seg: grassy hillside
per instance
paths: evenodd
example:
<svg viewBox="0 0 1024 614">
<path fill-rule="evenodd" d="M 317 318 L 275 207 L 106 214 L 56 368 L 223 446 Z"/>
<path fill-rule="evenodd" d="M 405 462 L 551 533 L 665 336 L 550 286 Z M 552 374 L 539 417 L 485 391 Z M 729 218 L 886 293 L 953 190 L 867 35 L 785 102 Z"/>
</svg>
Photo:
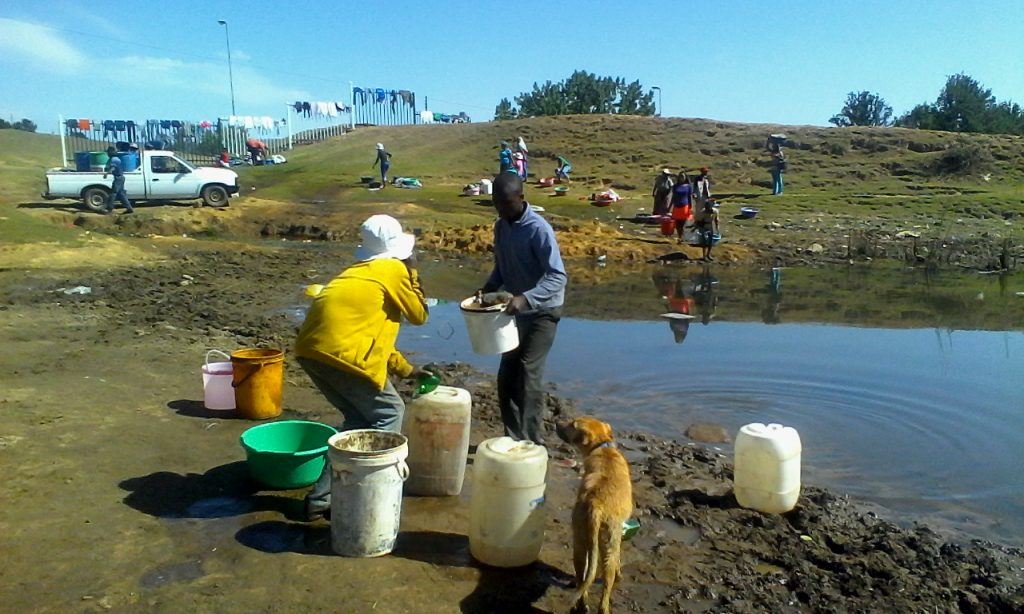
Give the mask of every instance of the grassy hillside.
<svg viewBox="0 0 1024 614">
<path fill-rule="evenodd" d="M 460 197 L 461 185 L 494 175 L 497 168 L 497 142 L 523 134 L 531 149 L 531 171 L 542 177 L 553 174 L 553 154 L 563 154 L 573 161 L 575 182 L 568 196 L 555 197 L 550 190 L 530 187 L 528 198 L 552 213 L 580 220 L 599 219 L 607 221 L 650 207 L 650 184 L 663 166 L 675 170 L 710 166 L 725 220 L 746 239 L 763 245 L 788 234 L 790 241 L 811 242 L 818 233 L 845 233 L 857 228 L 890 230 L 913 229 L 942 236 L 957 232 L 1020 239 L 1019 227 L 1024 211 L 1024 137 L 969 135 L 890 128 L 833 128 L 727 123 L 704 120 L 607 116 L 570 116 L 474 124 L 365 128 L 324 143 L 295 149 L 284 166 L 246 169 L 242 175 L 263 197 L 291 201 L 391 205 L 414 203 L 423 215 L 416 222 L 484 221 L 492 216 L 482 199 Z M 369 192 L 358 184 L 360 175 L 373 175 L 374 143 L 383 142 L 394 155 L 391 175 L 420 177 L 425 189 Z M 790 140 L 785 195 L 770 196 L 765 137 L 772 132 L 785 132 Z M 937 170 L 944 157 L 963 150 L 982 153 L 983 162 L 975 173 L 943 174 Z M 592 191 L 612 185 L 626 200 L 610 208 L 597 208 L 584 200 Z M 755 222 L 731 221 L 740 206 L 756 206 L 763 210 Z"/>
<path fill-rule="evenodd" d="M 726 123 L 707 120 L 605 116 L 570 116 L 474 124 L 360 128 L 351 134 L 288 152 L 288 165 L 240 169 L 244 194 L 287 203 L 313 203 L 325 212 L 362 216 L 371 211 L 390 211 L 425 231 L 485 224 L 494 217 L 488 199 L 461 197 L 461 186 L 493 175 L 497 168 L 497 142 L 523 134 L 531 148 L 531 171 L 540 177 L 553 174 L 553 155 L 560 152 L 574 162 L 575 180 L 568 196 L 557 197 L 548 189 L 529 187 L 529 200 L 570 221 L 600 220 L 617 224 L 616 217 L 633 215 L 641 207 L 650 210 L 650 184 L 660 169 L 711 167 L 730 244 L 807 246 L 826 234 L 837 240 L 863 232 L 893 233 L 910 229 L 933 241 L 967 235 L 1022 242 L 1020 226 L 1024 213 L 1024 137 L 968 135 L 889 128 L 834 128 Z M 0 204 L 37 201 L 42 171 L 60 159 L 58 137 L 1 130 L 0 135 L 0 172 L 5 188 Z M 373 176 L 374 144 L 382 141 L 393 154 L 392 175 L 419 177 L 426 186 L 420 190 L 391 189 L 372 193 L 359 183 L 359 176 Z M 790 141 L 785 195 L 771 197 L 764 140 L 772 132 L 786 132 Z M 937 171 L 942 160 L 959 151 L 981 156 L 982 163 L 969 174 L 943 174 Z M 585 199 L 595 190 L 612 185 L 626 200 L 608 208 L 595 207 Z M 757 206 L 763 211 L 755 221 L 732 220 L 740 206 Z M 351 221 L 342 220 L 335 228 L 353 227 Z"/>
<path fill-rule="evenodd" d="M 16 208 L 17 203 L 39 200 L 38 195 L 45 190 L 44 169 L 61 166 L 60 138 L 55 135 L 36 134 L 10 129 L 0 129 L 0 211 L 0 241 L 24 243 L 40 241 L 76 241 L 79 233 L 74 230 L 30 214 Z"/>
</svg>

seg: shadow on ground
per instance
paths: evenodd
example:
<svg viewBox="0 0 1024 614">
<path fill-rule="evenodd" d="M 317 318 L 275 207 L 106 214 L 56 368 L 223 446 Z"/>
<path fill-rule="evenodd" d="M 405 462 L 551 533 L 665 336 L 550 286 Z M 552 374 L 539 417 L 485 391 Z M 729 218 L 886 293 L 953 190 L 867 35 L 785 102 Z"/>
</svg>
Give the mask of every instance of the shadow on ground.
<svg viewBox="0 0 1024 614">
<path fill-rule="evenodd" d="M 155 472 L 145 476 L 126 479 L 119 483 L 119 487 L 129 492 L 122 502 L 134 509 L 149 515 L 162 518 L 192 518 L 207 519 L 241 515 L 261 511 L 275 511 L 292 520 L 304 520 L 303 502 L 301 498 L 289 496 L 287 491 L 272 495 L 258 494 L 263 487 L 250 478 L 245 461 L 237 461 L 215 467 L 202 474 L 193 473 L 181 474 L 168 471 Z"/>
</svg>

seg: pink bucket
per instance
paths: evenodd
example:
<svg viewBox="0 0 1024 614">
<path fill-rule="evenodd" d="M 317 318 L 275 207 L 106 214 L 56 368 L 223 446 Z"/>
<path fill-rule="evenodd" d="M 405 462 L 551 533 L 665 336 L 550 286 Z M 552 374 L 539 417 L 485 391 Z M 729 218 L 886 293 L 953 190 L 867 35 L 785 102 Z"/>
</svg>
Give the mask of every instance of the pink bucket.
<svg viewBox="0 0 1024 614">
<path fill-rule="evenodd" d="M 228 354 L 218 350 L 210 350 L 206 355 L 206 359 L 202 369 L 202 374 L 204 393 L 204 404 L 207 409 L 220 411 L 225 410 L 235 410 L 234 388 L 232 387 L 233 373 L 233 367 Z M 227 361 L 210 362 L 211 354 L 220 354 Z"/>
</svg>

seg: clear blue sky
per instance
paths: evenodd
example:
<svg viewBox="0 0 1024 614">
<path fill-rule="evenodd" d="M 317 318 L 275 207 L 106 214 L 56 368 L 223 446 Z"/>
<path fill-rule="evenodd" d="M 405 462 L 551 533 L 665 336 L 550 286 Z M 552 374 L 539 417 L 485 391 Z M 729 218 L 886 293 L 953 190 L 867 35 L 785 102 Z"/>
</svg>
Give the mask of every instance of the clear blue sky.
<svg viewBox="0 0 1024 614">
<path fill-rule="evenodd" d="M 1024 1 L 875 0 L 847 1 L 798 0 L 702 2 L 560 2 L 461 0 L 438 2 L 226 2 L 220 1 L 130 2 L 6 1 L 0 10 L 0 117 L 31 118 L 44 130 L 53 131 L 57 116 L 108 119 L 210 119 L 231 114 L 223 19 L 229 22 L 238 114 L 283 116 L 286 101 L 348 99 L 348 84 L 410 90 L 429 98 L 431 110 L 450 113 L 465 111 L 478 120 L 491 119 L 497 101 L 530 89 L 534 81 L 561 80 L 577 68 L 662 87 L 663 115 L 734 121 L 822 125 L 840 109 L 848 91 L 870 90 L 882 95 L 899 115 L 919 102 L 933 102 L 948 75 L 964 71 L 992 90 L 999 100 L 1024 101 Z"/>
</svg>

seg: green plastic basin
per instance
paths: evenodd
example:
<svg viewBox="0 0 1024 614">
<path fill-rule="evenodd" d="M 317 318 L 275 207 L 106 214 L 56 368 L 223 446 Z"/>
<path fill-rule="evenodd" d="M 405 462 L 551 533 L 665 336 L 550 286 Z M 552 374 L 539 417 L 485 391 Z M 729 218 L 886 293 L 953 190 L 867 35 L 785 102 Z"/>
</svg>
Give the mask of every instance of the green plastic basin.
<svg viewBox="0 0 1024 614">
<path fill-rule="evenodd" d="M 240 437 L 241 446 L 245 449 L 250 475 L 256 480 L 270 487 L 284 489 L 308 486 L 318 479 L 326 462 L 327 440 L 337 432 L 333 427 L 313 421 L 288 420 L 259 425 L 246 430 Z"/>
</svg>

